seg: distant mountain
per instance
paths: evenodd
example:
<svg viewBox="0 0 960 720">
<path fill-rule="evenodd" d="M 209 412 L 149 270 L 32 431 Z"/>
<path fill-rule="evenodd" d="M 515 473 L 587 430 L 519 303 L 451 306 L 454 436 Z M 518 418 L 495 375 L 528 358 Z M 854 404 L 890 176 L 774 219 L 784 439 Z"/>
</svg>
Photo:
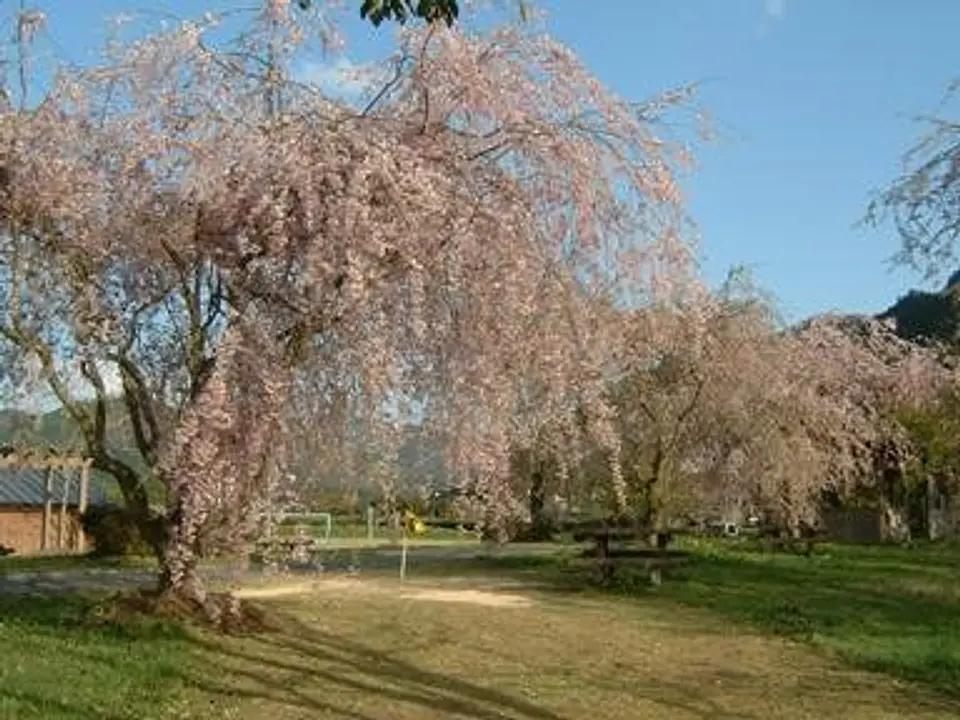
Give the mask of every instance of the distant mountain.
<svg viewBox="0 0 960 720">
<path fill-rule="evenodd" d="M 956 271 L 949 279 L 943 289 L 937 292 L 929 292 L 916 290 L 910 291 L 889 308 L 878 316 L 879 320 L 893 319 L 896 324 L 897 334 L 905 339 L 917 342 L 939 342 L 960 351 L 960 271 Z"/>
</svg>

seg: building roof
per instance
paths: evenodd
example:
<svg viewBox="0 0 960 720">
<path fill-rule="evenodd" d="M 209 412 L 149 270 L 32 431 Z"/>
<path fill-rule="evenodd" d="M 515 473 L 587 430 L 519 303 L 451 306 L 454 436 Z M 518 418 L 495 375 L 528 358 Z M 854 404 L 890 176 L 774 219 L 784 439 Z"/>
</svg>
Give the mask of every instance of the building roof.
<svg viewBox="0 0 960 720">
<path fill-rule="evenodd" d="M 46 501 L 46 476 L 48 471 L 44 469 L 28 469 L 0 468 L 0 506 L 43 506 Z M 56 506 L 62 505 L 65 492 L 68 506 L 79 506 L 80 484 L 79 473 L 75 470 L 52 470 L 52 492 L 51 501 Z M 109 500 L 103 483 L 91 477 L 88 502 L 88 506 L 100 506 L 109 504 Z"/>
</svg>

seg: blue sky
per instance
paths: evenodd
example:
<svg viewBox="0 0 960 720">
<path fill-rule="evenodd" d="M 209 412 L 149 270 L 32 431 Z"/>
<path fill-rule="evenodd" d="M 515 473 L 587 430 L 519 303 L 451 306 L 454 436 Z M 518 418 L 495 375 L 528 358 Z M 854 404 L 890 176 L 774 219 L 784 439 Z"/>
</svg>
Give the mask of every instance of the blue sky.
<svg viewBox="0 0 960 720">
<path fill-rule="evenodd" d="M 700 226 L 707 278 L 718 282 L 732 264 L 750 265 L 759 281 L 776 295 L 788 320 L 823 311 L 878 312 L 911 287 L 921 287 L 921 277 L 904 269 L 891 272 L 886 260 L 898 247 L 892 232 L 854 227 L 864 214 L 871 192 L 896 176 L 902 153 L 922 130 L 914 118 L 939 106 L 946 85 L 960 69 L 955 63 L 956 30 L 960 25 L 960 2 L 950 0 L 636 0 L 539 0 L 539 6 L 549 11 L 551 31 L 577 51 L 602 80 L 626 97 L 641 99 L 665 88 L 702 80 L 701 106 L 716 119 L 723 137 L 700 150 L 698 170 L 685 181 L 691 213 Z M 181 16 L 195 15 L 210 5 L 198 0 L 48 0 L 40 4 L 49 12 L 51 47 L 69 59 L 79 61 L 104 38 L 102 18 L 124 10 L 159 6 Z M 390 48 L 391 30 L 366 28 L 354 16 L 360 0 L 348 0 L 349 60 L 362 63 Z M 214 7 L 241 5 L 221 0 Z"/>
</svg>

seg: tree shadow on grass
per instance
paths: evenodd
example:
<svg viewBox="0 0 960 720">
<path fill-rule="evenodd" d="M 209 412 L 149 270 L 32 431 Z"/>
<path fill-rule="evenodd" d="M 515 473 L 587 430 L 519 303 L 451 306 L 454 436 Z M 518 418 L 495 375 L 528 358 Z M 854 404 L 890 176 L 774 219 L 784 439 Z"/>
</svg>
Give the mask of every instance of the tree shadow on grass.
<svg viewBox="0 0 960 720">
<path fill-rule="evenodd" d="M 278 616 L 272 633 L 239 639 L 192 632 L 165 622 L 96 626 L 86 623 L 90 602 L 77 598 L 36 599 L 0 598 L 4 621 L 50 633 L 70 633 L 66 649 L 82 655 L 86 664 L 118 665 L 130 660 L 123 653 L 85 652 L 86 640 L 116 639 L 137 644 L 145 655 L 151 653 L 151 639 L 169 638 L 197 648 L 203 660 L 176 669 L 178 682 L 210 696 L 267 702 L 299 710 L 305 718 L 325 714 L 357 720 L 375 720 L 386 716 L 383 711 L 399 703 L 444 715 L 484 720 L 564 720 L 564 717 L 520 697 L 447 674 L 425 670 L 387 651 L 308 626 L 288 616 Z M 766 602 L 778 602 L 790 597 L 807 621 L 830 627 L 830 617 L 840 629 L 850 623 L 857 610 L 838 605 L 838 600 L 849 599 L 839 578 L 805 590 L 803 577 L 774 568 L 760 574 L 750 563 L 711 559 L 709 566 L 691 566 L 687 578 L 663 586 L 649 596 L 706 607 L 758 625 L 770 620 L 758 610 Z M 671 688 L 658 680 L 631 688 L 632 696 L 701 718 L 750 718 L 747 714 L 727 714 L 686 682 Z M 894 638 L 903 635 L 903 601 L 879 593 L 867 594 L 860 601 L 861 613 L 865 603 L 879 619 L 888 618 Z M 930 617 L 919 621 L 907 610 L 906 619 L 922 626 L 938 613 L 923 605 L 917 611 Z M 90 718 L 94 712 L 75 705 L 71 717 Z M 571 574 L 566 575 L 560 588 L 571 588 Z M 365 709 L 360 698 L 376 699 Z M 404 653 L 416 654 L 417 648 L 403 647 Z M 27 700 L 36 705 L 44 700 L 39 696 Z M 451 640 L 441 637 L 429 646 Z"/>
<path fill-rule="evenodd" d="M 298 710 L 305 718 L 326 715 L 357 720 L 380 720 L 399 704 L 443 716 L 488 720 L 569 720 L 519 696 L 443 673 L 426 670 L 389 652 L 312 627 L 284 614 L 273 614 L 271 632 L 239 638 L 192 631 L 174 623 L 146 618 L 118 623 L 90 623 L 91 600 L 71 595 L 52 598 L 0 597 L 0 608 L 6 625 L 36 637 L 41 634 L 64 643 L 57 656 L 65 668 L 82 668 L 82 673 L 128 672 L 130 660 L 148 666 L 159 642 L 169 641 L 200 652 L 184 654 L 181 665 L 163 668 L 173 686 L 198 691 L 203 697 L 266 702 Z M 703 720 L 758 720 L 756 715 L 725 712 L 700 688 L 652 680 L 639 689 L 631 680 L 627 688 L 613 675 L 605 681 L 592 678 L 585 687 L 613 692 L 625 692 L 640 702 L 656 703 L 669 713 L 679 711 Z M 85 720 L 115 717 L 94 701 L 110 689 L 101 689 L 93 695 L 72 697 L 68 702 L 40 688 L 0 688 L 0 695 L 21 708 L 35 708 L 35 717 L 58 717 Z M 414 656 L 457 638 L 437 637 L 417 647 L 403 646 L 403 653 Z M 74 679 L 70 669 L 61 679 L 69 685 Z M 356 701 L 362 697 L 370 701 L 369 709 Z M 135 658 L 128 653 L 131 647 L 138 648 Z"/>
<path fill-rule="evenodd" d="M 249 638 L 240 646 L 229 640 L 198 638 L 194 641 L 215 664 L 212 671 L 191 681 L 202 691 L 271 702 L 297 708 L 311 714 L 329 712 L 354 720 L 377 720 L 388 716 L 382 712 L 401 703 L 445 716 L 485 720 L 567 720 L 569 716 L 561 715 L 517 696 L 447 674 L 423 669 L 390 653 L 329 632 L 318 630 L 288 616 L 282 616 L 276 632 Z M 654 679 L 640 687 L 632 680 L 626 685 L 613 676 L 601 681 L 594 677 L 585 682 L 584 691 L 602 690 L 632 696 L 639 704 L 652 703 L 670 713 L 679 711 L 702 720 L 760 720 L 756 714 L 723 710 L 704 688 Z M 350 694 L 378 699 L 372 715 L 348 707 Z M 436 640 L 419 647 L 403 647 L 407 655 L 437 647 Z M 338 703 L 335 699 L 340 692 L 348 697 Z"/>
<path fill-rule="evenodd" d="M 212 696 L 263 700 L 301 709 L 310 717 L 323 713 L 355 720 L 373 720 L 385 714 L 367 715 L 348 701 L 362 695 L 380 699 L 383 709 L 402 703 L 452 716 L 484 720 L 567 720 L 520 697 L 446 674 L 424 670 L 390 654 L 330 633 L 319 631 L 285 614 L 271 614 L 270 631 L 241 638 L 217 636 L 209 632 L 198 632 L 167 621 L 144 618 L 108 623 L 91 622 L 92 600 L 76 596 L 40 597 L 0 597 L 0 613 L 5 629 L 16 627 L 18 632 L 31 637 L 44 636 L 65 641 L 63 658 L 72 665 L 117 667 L 130 660 L 128 648 L 136 645 L 147 659 L 152 651 L 151 641 L 171 641 L 202 652 L 202 662 L 184 662 L 171 680 Z M 37 708 L 48 708 L 64 717 L 104 717 L 78 703 L 71 705 L 68 712 L 44 696 L 0 688 L 0 694 Z"/>
<path fill-rule="evenodd" d="M 380 699 L 385 706 L 404 703 L 447 715 L 482 720 L 565 720 L 563 717 L 516 696 L 445 674 L 425 670 L 385 652 L 328 632 L 320 631 L 288 616 L 277 616 L 274 632 L 246 639 L 241 643 L 204 636 L 194 638 L 194 642 L 219 666 L 216 671 L 192 680 L 201 690 L 268 700 L 314 712 L 333 712 L 358 720 L 372 720 L 374 716 L 337 706 L 332 699 L 339 691 L 346 694 L 356 693 Z M 209 678 L 219 676 L 226 680 L 222 684 L 211 682 Z"/>
</svg>

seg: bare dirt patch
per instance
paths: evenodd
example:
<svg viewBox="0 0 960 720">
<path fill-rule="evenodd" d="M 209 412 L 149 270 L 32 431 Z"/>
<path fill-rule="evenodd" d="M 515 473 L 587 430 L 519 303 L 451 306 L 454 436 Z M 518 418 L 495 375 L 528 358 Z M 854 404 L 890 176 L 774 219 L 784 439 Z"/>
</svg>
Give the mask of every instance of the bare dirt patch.
<svg viewBox="0 0 960 720">
<path fill-rule="evenodd" d="M 232 595 L 240 599 L 250 600 L 271 599 L 307 594 L 317 590 L 318 583 L 312 582 L 302 582 L 304 583 L 274 585 L 259 587 L 244 587 L 233 590 Z"/>
<path fill-rule="evenodd" d="M 310 595 L 336 594 L 352 596 L 377 594 L 391 596 L 396 599 L 448 603 L 459 603 L 500 608 L 530 608 L 534 603 L 533 598 L 513 593 L 493 592 L 474 587 L 445 589 L 432 584 L 426 587 L 406 585 L 382 580 L 325 578 L 306 582 L 279 582 L 275 581 L 253 586 L 243 586 L 233 590 L 232 595 L 241 600 L 268 600 Z"/>
<path fill-rule="evenodd" d="M 408 599 L 448 603 L 464 603 L 488 607 L 507 608 L 525 608 L 533 606 L 533 602 L 530 598 L 518 595 L 496 593 L 470 589 L 456 590 L 428 590 L 400 594 L 401 599 Z"/>
</svg>

